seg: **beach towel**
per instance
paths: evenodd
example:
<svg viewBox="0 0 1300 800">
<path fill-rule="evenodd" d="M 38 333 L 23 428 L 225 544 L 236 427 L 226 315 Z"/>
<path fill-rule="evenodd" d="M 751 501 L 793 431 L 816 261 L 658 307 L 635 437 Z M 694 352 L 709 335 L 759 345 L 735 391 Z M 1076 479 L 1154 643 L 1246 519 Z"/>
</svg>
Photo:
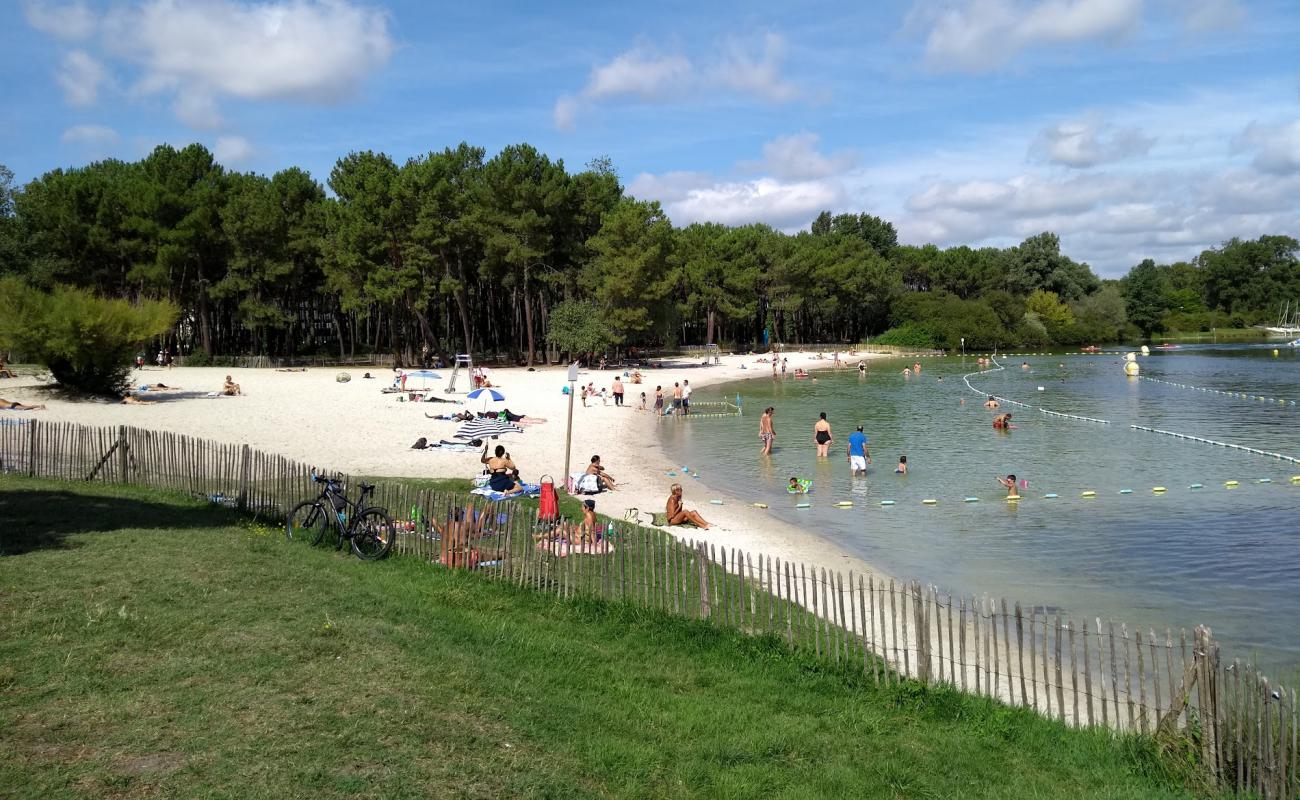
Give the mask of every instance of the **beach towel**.
<svg viewBox="0 0 1300 800">
<path fill-rule="evenodd" d="M 478 452 L 481 442 L 475 443 L 452 442 L 445 440 L 437 443 L 430 443 L 426 449 L 431 451 L 434 450 L 439 450 L 455 452 Z"/>
<path fill-rule="evenodd" d="M 602 491 L 598 476 L 593 474 L 588 474 L 584 472 L 571 475 L 569 480 L 570 494 L 597 494 Z"/>
<path fill-rule="evenodd" d="M 530 484 L 526 483 L 522 485 L 525 491 L 513 494 L 508 494 L 490 489 L 489 487 L 482 487 L 474 489 L 469 493 L 485 497 L 495 502 L 505 500 L 509 500 L 521 497 L 536 497 L 540 494 L 541 489 L 539 484 Z"/>
</svg>

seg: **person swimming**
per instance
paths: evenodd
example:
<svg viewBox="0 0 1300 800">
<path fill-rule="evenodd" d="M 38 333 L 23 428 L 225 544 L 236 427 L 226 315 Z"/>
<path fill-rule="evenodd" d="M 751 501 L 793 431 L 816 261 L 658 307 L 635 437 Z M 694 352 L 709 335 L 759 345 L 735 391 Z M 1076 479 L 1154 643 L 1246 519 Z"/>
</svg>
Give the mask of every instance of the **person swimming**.
<svg viewBox="0 0 1300 800">
<path fill-rule="evenodd" d="M 901 474 L 906 475 L 908 472 L 907 455 L 900 455 L 898 464 L 895 470 L 895 474 Z"/>
<path fill-rule="evenodd" d="M 1015 474 L 1009 474 L 1004 477 L 998 476 L 997 479 L 1000 484 L 1007 488 L 1007 497 L 1018 497 L 1018 482 Z"/>
<path fill-rule="evenodd" d="M 807 494 L 811 486 L 811 481 L 806 479 L 799 479 L 793 476 L 791 476 L 787 488 L 787 492 L 795 494 Z"/>
<path fill-rule="evenodd" d="M 987 399 L 985 403 L 983 404 L 985 408 L 991 409 L 995 409 L 999 408 L 999 403 L 995 400 L 994 396 L 990 395 Z"/>
<path fill-rule="evenodd" d="M 1011 429 L 1015 427 L 1011 424 L 1012 414 L 1010 413 L 1002 413 L 994 417 L 992 425 L 996 429 Z"/>
</svg>

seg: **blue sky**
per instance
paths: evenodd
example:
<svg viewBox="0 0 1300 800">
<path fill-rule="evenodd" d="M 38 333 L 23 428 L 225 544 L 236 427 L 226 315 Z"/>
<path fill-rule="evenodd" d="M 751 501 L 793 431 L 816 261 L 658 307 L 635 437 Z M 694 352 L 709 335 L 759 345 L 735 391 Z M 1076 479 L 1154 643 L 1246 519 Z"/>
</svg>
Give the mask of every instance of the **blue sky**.
<svg viewBox="0 0 1300 800">
<path fill-rule="evenodd" d="M 1046 229 L 1059 232 L 1067 252 L 1107 275 L 1118 275 L 1145 256 L 1166 261 L 1190 256 L 1231 236 L 1300 235 L 1300 9 L 1295 0 L 920 0 L 861 3 L 456 4 L 367 0 L 140 0 L 0 3 L 0 50 L 6 80 L 0 87 L 0 158 L 23 182 L 51 169 L 108 157 L 138 159 L 158 143 L 206 143 L 229 168 L 268 173 L 297 164 L 325 183 L 334 160 L 352 150 L 380 149 L 400 160 L 465 140 L 489 149 L 526 140 L 573 168 L 608 154 L 633 195 L 661 201 L 674 221 L 767 222 L 789 231 L 805 226 L 820 209 L 873 212 L 894 221 L 906 243 L 1007 245 Z"/>
</svg>

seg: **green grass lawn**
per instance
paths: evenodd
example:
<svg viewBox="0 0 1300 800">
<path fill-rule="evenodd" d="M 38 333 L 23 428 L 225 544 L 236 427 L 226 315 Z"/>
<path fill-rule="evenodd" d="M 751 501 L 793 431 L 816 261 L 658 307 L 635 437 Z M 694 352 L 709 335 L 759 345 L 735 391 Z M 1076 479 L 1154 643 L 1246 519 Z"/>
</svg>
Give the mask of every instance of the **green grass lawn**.
<svg viewBox="0 0 1300 800">
<path fill-rule="evenodd" d="M 245 521 L 225 509 L 144 490 L 2 478 L 0 487 L 0 797 L 845 797 L 1150 798 L 1187 796 L 1144 742 L 1064 728 L 1028 713 L 944 690 L 875 687 L 868 678 L 790 652 L 777 639 L 744 637 L 706 624 L 594 601 L 566 602 L 402 558 L 374 564 L 284 541 L 278 530 Z"/>
</svg>

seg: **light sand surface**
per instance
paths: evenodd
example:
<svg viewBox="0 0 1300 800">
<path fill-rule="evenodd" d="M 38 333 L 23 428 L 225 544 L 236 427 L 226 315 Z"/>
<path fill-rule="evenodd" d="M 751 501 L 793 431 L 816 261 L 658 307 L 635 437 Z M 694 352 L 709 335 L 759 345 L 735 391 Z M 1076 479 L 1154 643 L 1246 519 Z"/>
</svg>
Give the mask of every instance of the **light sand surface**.
<svg viewBox="0 0 1300 800">
<path fill-rule="evenodd" d="M 429 386 L 435 395 L 465 404 L 400 402 L 400 395 L 380 393 L 392 383 L 393 371 L 370 367 L 371 380 L 361 378 L 366 368 L 312 368 L 305 372 L 184 367 L 169 369 L 149 368 L 134 373 L 133 385 L 160 383 L 183 387 L 180 391 L 140 393 L 157 404 L 145 406 L 61 399 L 36 377 L 0 380 L 0 396 L 13 400 L 48 404 L 48 411 L 0 413 L 52 421 L 68 421 L 91 425 L 131 425 L 249 446 L 328 469 L 370 476 L 471 477 L 482 471 L 478 453 L 410 449 L 419 436 L 432 442 L 451 437 L 461 423 L 428 419 L 424 415 L 484 409 L 484 402 L 464 400 L 469 381 L 462 372 L 456 394 L 444 394 L 451 370 L 437 370 L 442 379 L 408 378 L 407 389 Z M 594 496 L 599 512 L 621 519 L 627 508 L 638 508 L 646 522 L 650 511 L 662 511 L 673 479 L 665 474 L 678 468 L 660 447 L 656 425 L 694 423 L 636 411 L 643 389 L 652 405 L 654 386 L 664 385 L 667 400 L 676 381 L 687 380 L 697 389 L 736 379 L 772 380 L 771 366 L 754 355 L 727 355 L 716 365 L 706 367 L 684 359 L 642 371 L 644 381 L 639 386 L 624 378 L 627 405 L 602 404 L 599 398 L 574 403 L 571 473 L 583 470 L 593 454 L 601 455 L 604 466 L 619 482 L 618 490 Z M 814 534 L 781 521 L 705 479 L 684 481 L 686 503 L 715 525 L 708 532 L 681 526 L 669 529 L 677 536 L 834 569 L 878 571 Z M 490 369 L 489 378 L 506 400 L 486 406 L 547 419 L 546 423 L 526 426 L 524 433 L 500 438 L 528 482 L 550 474 L 562 488 L 568 403 L 565 367 L 544 367 L 532 372 L 519 368 Z M 798 366 L 810 370 L 832 367 L 830 355 L 820 360 L 811 352 L 786 353 L 790 376 Z M 616 372 L 582 369 L 578 380 L 608 389 Z M 206 394 L 220 389 L 226 373 L 242 386 L 244 396 L 208 398 Z M 758 458 L 757 426 L 761 409 L 752 409 L 754 456 Z M 339 383 L 334 377 L 343 370 L 351 374 L 351 382 Z M 850 363 L 877 355 L 841 356 Z M 723 505 L 710 505 L 709 499 L 722 499 Z"/>
</svg>

